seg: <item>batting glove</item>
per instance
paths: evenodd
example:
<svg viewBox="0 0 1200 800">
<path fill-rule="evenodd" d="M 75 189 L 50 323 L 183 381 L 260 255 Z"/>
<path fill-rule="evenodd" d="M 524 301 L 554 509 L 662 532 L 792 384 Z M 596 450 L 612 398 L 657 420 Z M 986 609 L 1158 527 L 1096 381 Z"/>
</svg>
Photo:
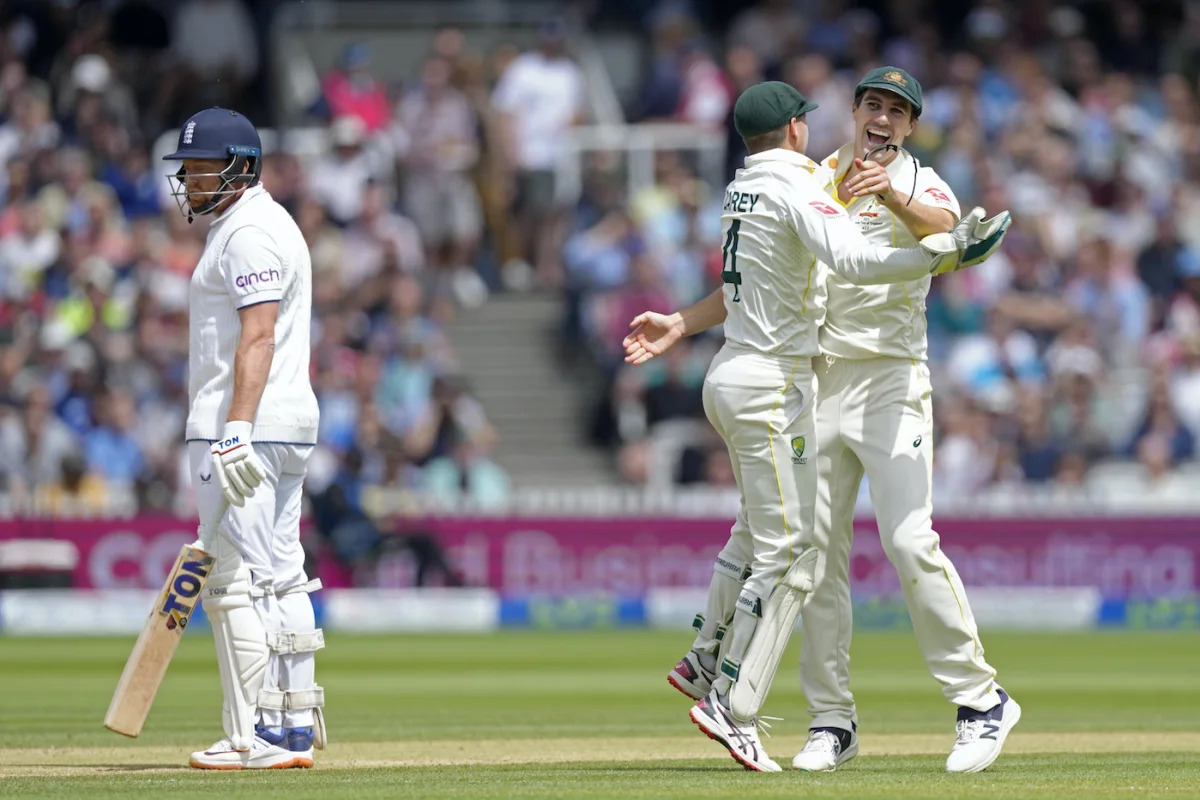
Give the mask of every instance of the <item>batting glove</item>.
<svg viewBox="0 0 1200 800">
<path fill-rule="evenodd" d="M 241 507 L 263 480 L 265 470 L 254 452 L 251 440 L 252 423 L 243 421 L 232 421 L 226 423 L 222 440 L 213 444 L 211 452 L 214 471 L 217 475 L 224 497 L 230 505 Z"/>
<path fill-rule="evenodd" d="M 921 239 L 920 246 L 934 258 L 930 273 L 938 275 L 970 267 L 986 260 L 999 248 L 1011 224 L 1011 216 L 1008 211 L 1004 211 L 987 220 L 983 219 L 985 212 L 982 207 L 976 207 L 948 233 L 935 234 Z"/>
</svg>

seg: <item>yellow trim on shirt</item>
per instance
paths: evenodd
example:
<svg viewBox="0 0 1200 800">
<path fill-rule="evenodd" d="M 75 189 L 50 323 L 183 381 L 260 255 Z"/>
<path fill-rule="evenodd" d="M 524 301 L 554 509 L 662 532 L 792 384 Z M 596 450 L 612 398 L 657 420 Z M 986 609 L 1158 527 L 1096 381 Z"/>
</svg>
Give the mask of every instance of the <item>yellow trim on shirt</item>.
<svg viewBox="0 0 1200 800">
<path fill-rule="evenodd" d="M 807 313 L 807 298 L 811 290 L 812 282 L 812 277 L 814 269 L 817 263 L 817 258 L 814 256 L 811 264 L 808 270 L 806 289 L 802 297 L 802 312 Z"/>
<path fill-rule="evenodd" d="M 848 202 L 843 202 L 838 195 L 838 188 L 848 173 L 847 171 L 836 177 L 832 185 L 833 190 L 831 194 L 832 198 L 844 208 L 848 208 L 849 204 L 853 202 L 855 198 L 852 197 Z"/>
</svg>

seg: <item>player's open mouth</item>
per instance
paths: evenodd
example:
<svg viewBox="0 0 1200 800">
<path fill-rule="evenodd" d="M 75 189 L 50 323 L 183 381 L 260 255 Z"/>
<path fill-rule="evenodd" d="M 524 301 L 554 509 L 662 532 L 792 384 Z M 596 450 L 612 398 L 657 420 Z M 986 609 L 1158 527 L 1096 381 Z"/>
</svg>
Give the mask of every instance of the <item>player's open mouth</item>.
<svg viewBox="0 0 1200 800">
<path fill-rule="evenodd" d="M 888 143 L 891 137 L 889 133 L 876 129 L 867 128 L 866 133 L 867 141 L 870 147 L 876 147 Z"/>
</svg>

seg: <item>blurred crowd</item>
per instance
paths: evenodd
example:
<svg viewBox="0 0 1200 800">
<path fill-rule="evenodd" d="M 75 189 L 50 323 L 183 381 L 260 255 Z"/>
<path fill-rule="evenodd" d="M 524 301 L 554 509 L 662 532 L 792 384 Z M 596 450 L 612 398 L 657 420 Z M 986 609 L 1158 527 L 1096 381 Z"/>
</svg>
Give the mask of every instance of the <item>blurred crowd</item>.
<svg viewBox="0 0 1200 800">
<path fill-rule="evenodd" d="M 684 122 L 725 136 L 724 175 L 705 173 L 694 151 L 657 150 L 651 184 L 631 189 L 622 152 L 591 151 L 585 157 L 578 200 L 565 195 L 555 171 L 569 128 L 588 119 L 588 86 L 563 23 L 549 19 L 526 43 L 477 52 L 460 29 L 441 29 L 412 76 L 383 75 L 366 43 L 351 43 L 324 74 L 301 126 L 320 132 L 319 146 L 284 136 L 266 156 L 262 182 L 297 220 L 312 250 L 314 275 L 313 381 L 322 409 L 320 444 L 309 474 L 315 519 L 328 527 L 349 520 L 342 544 L 352 556 L 374 547 L 362 494 L 381 485 L 452 503 L 504 504 L 513 480 L 495 462 L 497 435 L 450 342 L 449 323 L 505 291 L 549 291 L 563 297 L 558 346 L 563 372 L 592 401 L 583 424 L 590 444 L 611 450 L 620 480 L 633 486 L 731 485 L 725 450 L 703 418 L 699 388 L 721 332 L 690 340 L 643 369 L 623 368 L 619 345 L 629 319 L 642 309 L 670 310 L 700 298 L 720 283 L 720 192 L 745 154 L 728 121 L 738 91 L 764 78 L 791 81 L 822 107 L 810 116 L 810 155 L 819 160 L 849 139 L 852 90 L 860 75 L 882 62 L 904 66 L 924 83 L 925 111 L 907 147 L 951 184 L 963 207 L 1010 208 L 1017 220 L 1001 254 L 978 269 L 936 280 L 927 306 L 937 435 L 936 490 L 941 500 L 1036 489 L 1063 496 L 1186 497 L 1200 431 L 1200 226 L 1188 223 L 1200 208 L 1200 7 L 1193 3 L 1104 0 L 1069 2 L 774 0 L 616 0 L 574 4 L 596 30 L 619 29 L 640 37 L 645 58 L 635 92 L 621 99 L 630 122 Z M 11 511 L 61 514 L 193 509 L 181 440 L 186 408 L 187 291 L 208 220 L 189 225 L 170 200 L 155 143 L 201 106 L 242 107 L 262 127 L 276 124 L 268 93 L 270 4 L 232 0 L 22 0 L 0 6 L 0 491 Z"/>
<path fill-rule="evenodd" d="M 185 117 L 212 103 L 241 108 L 263 128 L 270 125 L 270 103 L 262 102 L 265 21 L 255 15 L 262 6 L 234 0 L 132 1 L 107 3 L 19 2 L 0 9 L 0 443 L 0 491 L 5 513 L 83 515 L 160 511 L 194 513 L 182 434 L 186 416 L 187 308 L 190 275 L 204 244 L 209 218 L 188 222 L 171 199 L 155 142 L 173 137 Z M 301 125 L 321 133 L 320 146 L 281 144 L 266 151 L 262 181 L 297 221 L 312 251 L 314 291 L 313 380 L 322 411 L 318 450 L 310 466 L 309 487 L 320 523 L 361 515 L 363 486 L 388 485 L 450 505 L 467 496 L 485 505 L 506 500 L 511 480 L 492 458 L 497 436 L 480 403 L 473 397 L 447 333 L 449 319 L 484 302 L 490 290 L 479 270 L 487 214 L 497 213 L 480 188 L 520 180 L 497 154 L 507 141 L 490 120 L 492 104 L 523 103 L 520 84 L 500 80 L 521 53 L 509 47 L 489 61 L 468 56 L 461 31 L 445 30 L 434 41 L 418 75 L 389 81 L 374 73 L 370 48 L 352 43 L 322 79 L 320 92 Z M 561 30 L 546 30 L 547 49 L 562 41 Z M 491 169 L 499 176 L 480 182 L 478 173 Z M 364 547 L 362 530 L 348 548 Z"/>
<path fill-rule="evenodd" d="M 853 137 L 850 113 L 854 83 L 869 69 L 884 63 L 905 67 L 923 82 L 926 108 L 906 147 L 949 182 L 963 207 L 1010 208 L 1016 221 L 1001 254 L 975 270 L 936 279 L 928 304 L 930 354 L 935 390 L 935 495 L 946 501 L 1035 494 L 1071 498 L 1128 498 L 1152 502 L 1191 500 L 1200 431 L 1200 228 L 1194 221 L 1200 199 L 1200 4 L 1157 2 L 946 2 L 911 0 L 869 4 L 826 0 L 762 0 L 729 13 L 709 3 L 666 0 L 641 7 L 653 38 L 646 78 L 632 105 L 637 119 L 677 121 L 728 130 L 732 104 L 742 88 L 766 78 L 790 81 L 821 106 L 809 115 L 810 155 L 820 160 Z M 590 421 L 592 440 L 613 448 L 623 479 L 631 485 L 730 484 L 731 476 L 721 443 L 703 422 L 699 388 L 720 333 L 690 341 L 647 369 L 620 364 L 619 341 L 631 313 L 644 308 L 665 311 L 690 303 L 720 284 L 719 185 L 703 181 L 687 154 L 658 153 L 656 187 L 629 195 L 619 187 L 619 163 L 596 156 L 564 252 L 571 288 L 567 294 L 567 326 L 572 338 L 591 354 L 607 388 Z M 731 135 L 726 154 L 727 180 L 746 153 Z"/>
</svg>

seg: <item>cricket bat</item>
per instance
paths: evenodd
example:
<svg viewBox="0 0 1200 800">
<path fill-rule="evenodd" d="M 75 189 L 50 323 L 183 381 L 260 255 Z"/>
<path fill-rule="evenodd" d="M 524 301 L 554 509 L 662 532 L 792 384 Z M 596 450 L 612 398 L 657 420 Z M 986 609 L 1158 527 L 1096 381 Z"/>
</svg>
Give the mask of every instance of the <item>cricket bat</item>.
<svg viewBox="0 0 1200 800">
<path fill-rule="evenodd" d="M 104 721 L 105 728 L 129 737 L 138 737 L 160 686 L 213 566 L 214 557 L 199 547 L 184 544 L 138 638 L 117 685 Z M 208 531 L 213 538 L 226 507 L 224 501 Z"/>
</svg>

